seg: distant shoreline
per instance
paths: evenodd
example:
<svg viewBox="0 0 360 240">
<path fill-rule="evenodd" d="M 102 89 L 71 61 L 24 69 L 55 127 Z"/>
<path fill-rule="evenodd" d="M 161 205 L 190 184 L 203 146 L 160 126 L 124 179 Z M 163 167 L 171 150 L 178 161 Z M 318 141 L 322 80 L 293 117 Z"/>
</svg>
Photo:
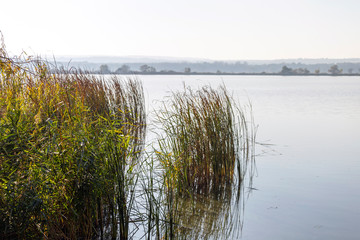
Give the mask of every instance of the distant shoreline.
<svg viewBox="0 0 360 240">
<path fill-rule="evenodd" d="M 92 74 L 109 75 L 185 75 L 183 76 L 190 75 L 188 76 L 195 75 L 212 75 L 217 76 L 215 75 L 224 76 L 282 76 L 286 77 L 291 76 L 330 76 L 334 77 L 349 76 L 360 76 L 360 73 L 350 74 L 335 74 L 321 73 L 317 74 L 313 73 L 305 74 L 290 74 L 268 73 L 221 73 L 199 72 L 188 73 L 180 72 L 153 72 L 149 73 L 143 72 L 132 72 L 128 73 L 94 73 Z"/>
</svg>

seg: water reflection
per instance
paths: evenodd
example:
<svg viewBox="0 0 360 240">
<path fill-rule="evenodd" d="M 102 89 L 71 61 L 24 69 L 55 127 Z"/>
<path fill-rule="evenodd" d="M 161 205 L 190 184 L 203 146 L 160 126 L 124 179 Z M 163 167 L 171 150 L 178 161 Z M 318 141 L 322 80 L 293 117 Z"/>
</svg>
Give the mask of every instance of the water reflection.
<svg viewBox="0 0 360 240">
<path fill-rule="evenodd" d="M 172 77 L 169 81 L 169 76 L 142 76 L 150 99 L 161 99 L 169 90 L 182 88 L 182 81 L 195 86 L 200 84 L 196 79 L 201 78 L 204 83 L 210 82 L 213 86 L 224 82 L 238 99 L 246 101 L 246 95 L 252 100 L 256 122 L 261 126 L 257 139 L 264 143 L 275 143 L 277 152 L 272 148 L 257 148 L 257 152 L 265 156 L 257 158 L 257 165 L 261 174 L 253 183 L 262 191 L 255 191 L 248 200 L 245 209 L 244 226 L 241 239 L 357 239 L 359 234 L 358 226 L 360 213 L 359 204 L 359 188 L 356 183 L 360 182 L 360 165 L 358 160 L 360 153 L 360 128 L 357 127 L 360 120 L 360 94 L 359 79 L 354 77 L 317 77 L 233 76 L 216 77 L 202 76 L 192 76 Z M 245 183 L 243 192 L 247 195 L 248 187 Z M 318 225 L 325 226 L 319 230 L 312 227 Z M 335 188 L 342 194 L 333 194 Z M 277 206 L 277 211 L 267 210 Z M 196 222 L 191 228 L 197 227 Z"/>
<path fill-rule="evenodd" d="M 229 185 L 217 192 L 213 192 L 207 196 L 201 195 L 197 195 L 192 198 L 180 198 L 178 201 L 178 206 L 176 214 L 176 225 L 177 235 L 179 239 L 240 239 L 243 225 L 243 213 L 245 209 L 245 200 L 248 193 L 243 190 L 249 188 L 250 181 L 247 181 L 247 187 L 244 186 L 245 181 L 242 181 L 241 186 Z"/>
</svg>

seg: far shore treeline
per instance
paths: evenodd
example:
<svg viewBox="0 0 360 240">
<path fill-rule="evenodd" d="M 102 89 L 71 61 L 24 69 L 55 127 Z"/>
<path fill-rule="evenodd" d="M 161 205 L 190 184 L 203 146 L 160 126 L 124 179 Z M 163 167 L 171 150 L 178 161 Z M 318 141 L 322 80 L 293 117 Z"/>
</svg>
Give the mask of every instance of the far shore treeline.
<svg viewBox="0 0 360 240">
<path fill-rule="evenodd" d="M 315 76 L 319 75 L 360 76 L 360 61 L 343 59 L 343 62 L 329 60 L 324 62 L 307 61 L 303 62 L 289 62 L 289 60 L 281 62 L 273 61 L 269 61 L 265 63 L 249 63 L 245 61 L 228 62 L 224 61 L 205 62 L 156 62 L 154 59 L 154 62 L 116 62 L 114 61 L 106 62 L 106 58 L 99 62 L 90 58 L 87 60 L 72 60 L 67 62 L 63 61 L 57 62 L 55 66 L 67 69 L 75 68 L 84 70 L 89 73 L 100 74 L 137 74 L 141 75 L 145 74 L 176 75 L 248 75 L 310 75 Z"/>
</svg>

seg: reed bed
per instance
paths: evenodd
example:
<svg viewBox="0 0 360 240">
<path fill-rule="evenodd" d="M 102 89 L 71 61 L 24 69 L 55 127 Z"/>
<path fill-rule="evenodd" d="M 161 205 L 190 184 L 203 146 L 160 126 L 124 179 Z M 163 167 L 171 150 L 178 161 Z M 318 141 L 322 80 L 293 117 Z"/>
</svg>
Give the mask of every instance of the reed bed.
<svg viewBox="0 0 360 240">
<path fill-rule="evenodd" d="M 250 183 L 255 169 L 254 161 L 255 129 L 251 113 L 249 119 L 246 111 L 235 102 L 224 85 L 215 90 L 208 85 L 196 90 L 185 87 L 183 91 L 175 92 L 165 100 L 156 114 L 158 139 L 152 149 L 144 150 L 146 127 L 144 96 L 141 82 L 135 79 L 122 80 L 114 76 L 107 79 L 72 69 L 68 71 L 60 71 L 40 59 L 33 59 L 23 56 L 9 58 L 3 43 L 0 50 L 0 239 L 130 239 L 140 232 L 140 239 L 220 238 L 228 236 L 239 219 L 237 207 L 243 192 L 244 177 L 249 173 Z M 191 228 L 189 219 L 196 219 L 201 226 Z M 144 230 L 139 231 L 141 224 Z"/>
<path fill-rule="evenodd" d="M 163 102 L 161 107 L 156 113 L 157 125 L 162 130 L 158 131 L 158 141 L 154 152 L 162 170 L 163 187 L 164 197 L 163 201 L 165 208 L 163 217 L 164 221 L 164 238 L 175 239 L 186 236 L 185 232 L 196 233 L 204 233 L 201 237 L 214 236 L 214 229 L 221 230 L 232 227 L 234 223 L 239 222 L 240 216 L 235 217 L 235 221 L 232 217 L 226 217 L 228 226 L 223 226 L 218 222 L 216 217 L 212 218 L 198 218 L 200 223 L 204 221 L 209 223 L 210 230 L 199 230 L 207 224 L 202 224 L 196 230 L 184 231 L 188 215 L 184 209 L 184 203 L 192 203 L 193 217 L 200 209 L 196 209 L 203 197 L 212 198 L 239 205 L 243 189 L 244 178 L 248 175 L 250 185 L 255 169 L 255 139 L 256 131 L 251 112 L 251 103 L 248 108 L 249 112 L 244 108 L 237 104 L 224 85 L 215 90 L 208 85 L 196 90 L 185 86 L 183 91 L 173 92 L 170 97 Z M 226 216 L 235 216 L 227 211 L 223 211 Z M 228 231 L 226 237 L 232 231 Z M 232 199 L 236 199 L 236 204 Z"/>
<path fill-rule="evenodd" d="M 24 57 L 9 58 L 3 44 L 0 50 L 0 231 L 0 239 L 93 239 L 94 237 L 110 239 L 128 239 L 131 235 L 129 228 L 131 217 L 136 210 L 134 203 L 136 183 L 139 175 L 139 165 L 145 137 L 145 113 L 143 92 L 141 82 L 131 79 L 124 81 L 115 77 L 106 81 L 100 77 L 75 71 L 70 74 L 59 71 L 55 73 L 49 71 L 48 64 L 40 60 L 32 60 Z"/>
</svg>

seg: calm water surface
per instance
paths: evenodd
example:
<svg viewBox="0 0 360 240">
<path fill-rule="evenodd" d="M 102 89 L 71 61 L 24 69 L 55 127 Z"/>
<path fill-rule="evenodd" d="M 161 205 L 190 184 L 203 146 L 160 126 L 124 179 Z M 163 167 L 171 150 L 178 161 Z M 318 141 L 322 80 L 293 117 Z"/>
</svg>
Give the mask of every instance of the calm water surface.
<svg viewBox="0 0 360 240">
<path fill-rule="evenodd" d="M 273 144 L 270 148 L 257 145 L 257 151 L 259 155 L 256 159 L 258 173 L 254 181 L 255 190 L 246 199 L 241 239 L 259 240 L 264 239 L 359 239 L 360 231 L 360 77 L 292 77 L 270 76 L 140 76 L 144 86 L 148 110 L 157 105 L 153 100 L 160 100 L 172 90 L 181 90 L 184 83 L 195 88 L 208 84 L 215 87 L 222 83 L 242 102 L 246 103 L 249 98 L 252 104 L 255 121 L 259 126 L 257 137 L 257 142 Z"/>
</svg>

